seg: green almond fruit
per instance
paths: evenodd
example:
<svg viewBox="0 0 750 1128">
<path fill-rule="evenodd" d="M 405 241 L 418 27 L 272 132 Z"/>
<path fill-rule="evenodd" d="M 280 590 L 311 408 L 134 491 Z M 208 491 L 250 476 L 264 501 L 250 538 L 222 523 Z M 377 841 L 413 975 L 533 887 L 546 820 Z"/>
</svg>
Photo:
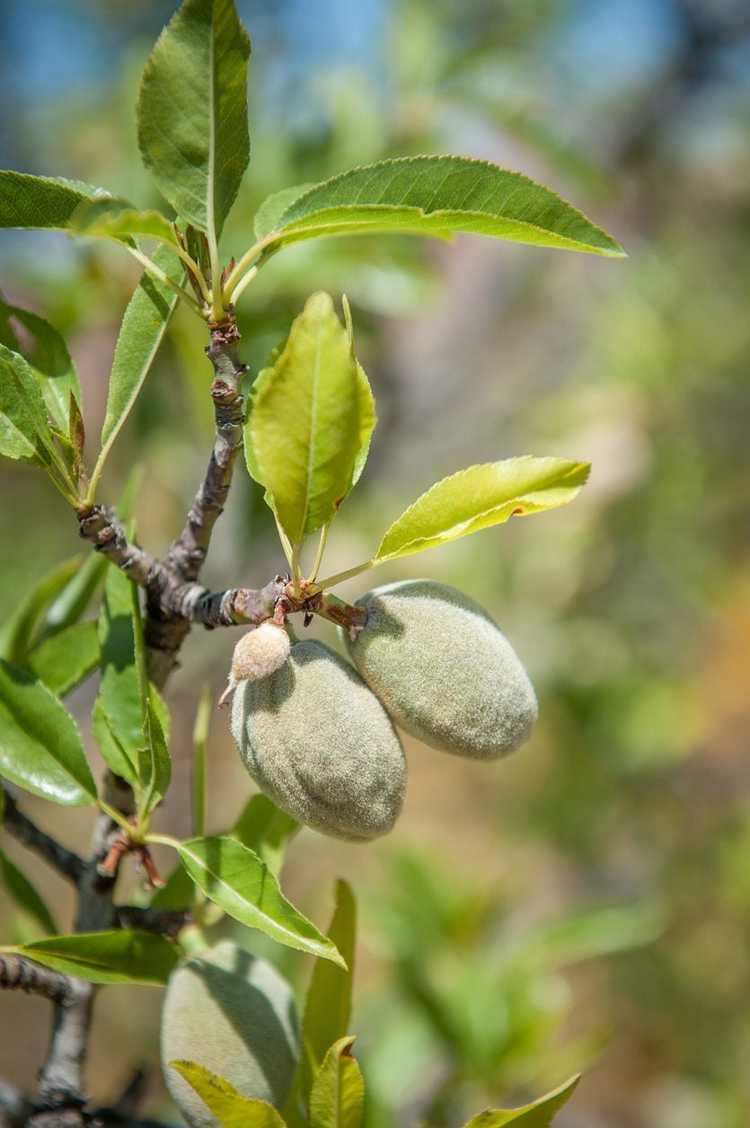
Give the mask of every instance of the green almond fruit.
<svg viewBox="0 0 750 1128">
<path fill-rule="evenodd" d="M 401 743 L 385 710 L 349 663 L 325 645 L 312 639 L 294 644 L 286 665 L 261 681 L 239 683 L 233 700 L 232 732 L 245 766 L 261 790 L 287 813 L 306 825 L 330 835 L 353 840 L 370 840 L 391 830 L 402 807 L 408 771 Z"/>
<path fill-rule="evenodd" d="M 191 1128 L 223 1128 L 217 1119 L 185 1079 L 168 1064 L 176 1060 L 190 1060 L 227 1079 L 241 1094 L 282 1107 L 289 1093 L 299 1056 L 298 1021 L 291 987 L 273 966 L 226 940 L 179 965 L 171 975 L 166 990 L 161 1022 L 161 1054 L 166 1085 L 177 1107 Z"/>
<path fill-rule="evenodd" d="M 538 715 L 537 699 L 527 674 L 514 649 L 486 612 L 476 603 L 452 587 L 428 580 L 408 580 L 373 589 L 357 602 L 368 611 L 368 623 L 355 639 L 345 638 L 349 653 L 359 672 L 399 726 L 429 746 L 446 752 L 477 759 L 496 759 L 513 751 L 528 738 Z"/>
</svg>

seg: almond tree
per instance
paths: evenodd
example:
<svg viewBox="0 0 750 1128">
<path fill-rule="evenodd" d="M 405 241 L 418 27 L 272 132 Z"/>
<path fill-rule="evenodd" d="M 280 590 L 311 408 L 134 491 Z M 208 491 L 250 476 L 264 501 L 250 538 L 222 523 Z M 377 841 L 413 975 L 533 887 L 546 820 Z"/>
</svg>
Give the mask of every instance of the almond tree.
<svg viewBox="0 0 750 1128">
<path fill-rule="evenodd" d="M 333 521 L 364 468 L 376 418 L 373 392 L 355 351 L 352 313 L 343 297 L 341 318 L 328 295 L 313 295 L 292 326 L 288 340 L 250 385 L 235 314 L 238 301 L 277 254 L 305 239 L 397 231 L 447 240 L 460 232 L 611 257 L 625 254 L 616 241 L 548 188 L 485 161 L 458 156 L 412 156 L 348 170 L 322 183 L 283 188 L 258 208 L 249 245 L 232 256 L 219 240 L 250 158 L 246 90 L 250 43 L 230 0 L 185 0 L 161 35 L 144 70 L 138 105 L 139 146 L 169 211 L 146 210 L 89 184 L 10 171 L 0 172 L 0 227 L 45 228 L 115 242 L 144 268 L 125 312 L 115 351 L 98 454 L 90 468 L 84 460 L 85 428 L 77 373 L 58 330 L 30 311 L 0 304 L 0 453 L 39 466 L 59 492 L 92 552 L 88 560 L 63 563 L 27 593 L 0 634 L 0 765 L 5 830 L 45 861 L 77 891 L 74 932 L 61 936 L 39 893 L 8 857 L 1 855 L 6 886 L 45 933 L 45 939 L 0 950 L 0 986 L 43 995 L 54 1004 L 49 1051 L 33 1096 L 2 1084 L 0 1102 L 9 1125 L 147 1124 L 133 1118 L 131 1092 L 104 1110 L 88 1106 L 82 1079 L 95 994 L 107 983 L 164 984 L 187 949 L 194 951 L 224 914 L 316 959 L 302 1025 L 306 1048 L 284 1116 L 289 1124 L 358 1126 L 362 1118 L 362 1083 L 348 1030 L 355 914 L 349 886 L 340 883 L 332 926 L 325 934 L 284 898 L 277 877 L 286 845 L 298 824 L 263 795 L 255 795 L 226 834 L 205 836 L 205 749 L 210 700 L 203 698 L 197 712 L 194 766 L 194 836 L 183 841 L 151 831 L 151 817 L 170 787 L 169 711 L 162 694 L 192 628 L 282 626 L 319 616 L 355 636 L 368 614 L 332 594 L 337 584 L 368 569 L 524 515 L 540 512 L 572 501 L 589 474 L 585 461 L 529 456 L 468 467 L 437 483 L 391 524 L 368 559 L 327 577 L 322 564 Z M 206 386 L 215 415 L 215 442 L 183 527 L 161 560 L 140 544 L 127 495 L 116 509 L 106 497 L 106 461 L 140 393 L 178 301 L 206 325 Z M 213 592 L 199 582 L 215 523 L 223 511 L 243 444 L 248 472 L 264 487 L 288 568 L 254 588 L 235 575 Z M 192 1062 L 179 1066 L 219 1123 L 283 1125 L 282 1112 L 244 1095 Z M 24 813 L 22 791 L 65 806 L 88 806 L 92 815 L 91 848 L 83 858 L 45 832 Z M 108 770 L 104 780 L 94 780 L 75 721 L 62 699 L 92 675 L 99 680 L 90 726 Z M 575 1078 L 531 1107 L 482 1114 L 471 1124 L 546 1123 L 575 1087 Z M 118 874 L 129 855 L 143 866 L 152 894 L 145 905 L 122 905 L 116 898 Z M 174 848 L 178 864 L 165 885 L 149 851 L 156 842 Z M 98 599 L 97 619 L 84 617 Z"/>
</svg>

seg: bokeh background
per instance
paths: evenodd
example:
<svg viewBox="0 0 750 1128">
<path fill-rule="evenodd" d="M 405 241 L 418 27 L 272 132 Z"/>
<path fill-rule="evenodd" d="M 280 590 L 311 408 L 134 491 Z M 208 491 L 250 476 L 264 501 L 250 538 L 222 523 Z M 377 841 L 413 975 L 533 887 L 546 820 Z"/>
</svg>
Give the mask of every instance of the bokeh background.
<svg viewBox="0 0 750 1128">
<path fill-rule="evenodd" d="M 364 559 L 386 525 L 421 489 L 463 465 L 528 452 L 592 459 L 591 483 L 570 509 L 509 525 L 382 569 L 377 582 L 424 574 L 464 587 L 492 611 L 527 663 L 539 692 L 542 718 L 532 742 L 506 764 L 473 765 L 407 742 L 412 777 L 405 813 L 389 840 L 370 848 L 341 845 L 306 831 L 290 848 L 283 879 L 287 894 L 324 926 L 337 874 L 353 882 L 363 908 L 354 1029 L 369 1086 L 371 1126 L 455 1126 L 486 1105 L 521 1103 L 580 1069 L 585 1076 L 560 1128 L 741 1128 L 750 1122 L 750 669 L 748 311 L 750 268 L 750 13 L 740 0 L 243 0 L 238 5 L 253 37 L 251 104 L 252 164 L 223 242 L 226 257 L 251 242 L 252 213 L 268 192 L 386 156 L 425 152 L 471 153 L 526 172 L 559 189 L 626 244 L 628 261 L 609 261 L 463 236 L 450 246 L 384 237 L 305 244 L 276 258 L 241 300 L 245 357 L 256 372 L 315 287 L 351 297 L 360 353 L 378 398 L 379 418 L 368 469 L 330 538 L 328 573 Z M 160 203 L 138 160 L 133 107 L 138 78 L 150 44 L 175 5 L 151 0 L 5 0 L 0 7 L 0 165 L 103 184 L 144 206 Z M 141 539 L 159 551 L 180 525 L 210 448 L 209 366 L 199 324 L 179 313 L 105 479 L 103 496 L 114 500 L 134 465 L 144 468 L 137 514 Z M 126 255 L 59 235 L 8 232 L 0 239 L 0 287 L 7 299 L 41 312 L 66 334 L 83 379 L 88 435 L 98 434 L 119 318 L 137 278 Z M 41 474 L 8 463 L 0 469 L 3 516 L 0 611 L 10 612 L 34 578 L 80 550 L 73 519 Z M 88 1078 L 93 1096 L 106 1101 L 140 1063 L 153 1066 L 147 1108 L 169 1119 L 156 1065 L 159 991 L 138 988 L 103 992 L 99 1000 Z M 193 634 L 173 686 L 175 782 L 159 820 L 174 833 L 189 834 L 190 733 L 200 685 L 223 685 L 235 634 Z M 262 584 L 282 564 L 268 512 L 241 466 L 205 579 L 213 585 Z M 44 1001 L 0 993 L 0 1074 L 29 1087 L 45 1050 L 48 1015 Z M 220 714 L 211 727 L 210 829 L 225 830 L 250 792 Z M 89 816 L 28 800 L 36 818 L 84 850 Z M 65 928 L 72 906 L 52 876 L 8 840 L 7 850 L 48 896 Z M 2 898 L 2 938 L 30 935 L 31 924 Z M 309 972 L 305 958 L 276 949 L 272 954 L 301 986 Z M 96 687 L 88 684 L 72 700 L 84 729 Z M 341 591 L 353 598 L 373 582 L 365 575 Z"/>
</svg>

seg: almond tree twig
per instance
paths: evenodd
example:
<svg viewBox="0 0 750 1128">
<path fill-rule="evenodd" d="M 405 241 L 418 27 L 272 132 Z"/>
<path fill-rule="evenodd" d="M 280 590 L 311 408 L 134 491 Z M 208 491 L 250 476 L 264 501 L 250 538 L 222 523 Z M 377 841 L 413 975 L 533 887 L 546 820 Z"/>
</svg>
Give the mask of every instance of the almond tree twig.
<svg viewBox="0 0 750 1128">
<path fill-rule="evenodd" d="M 3 825 L 17 840 L 36 852 L 56 870 L 60 875 L 77 884 L 81 877 L 85 864 L 81 858 L 42 830 L 27 816 L 19 809 L 7 786 L 2 785 L 5 797 Z"/>
</svg>

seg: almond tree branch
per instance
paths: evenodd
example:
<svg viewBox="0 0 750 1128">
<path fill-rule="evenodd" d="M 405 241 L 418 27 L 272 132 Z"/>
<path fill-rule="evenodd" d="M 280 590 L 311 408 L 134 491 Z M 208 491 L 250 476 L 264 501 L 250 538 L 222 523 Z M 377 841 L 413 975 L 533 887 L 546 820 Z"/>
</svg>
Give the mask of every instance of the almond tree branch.
<svg viewBox="0 0 750 1128">
<path fill-rule="evenodd" d="M 8 990 L 21 990 L 26 993 L 40 995 L 62 1006 L 69 1006 L 74 999 L 72 981 L 67 975 L 52 970 L 34 962 L 26 957 L 2 952 L 0 956 L 0 988 Z"/>
<path fill-rule="evenodd" d="M 172 938 L 176 938 L 180 931 L 191 920 L 191 910 L 187 908 L 183 910 L 163 910 L 133 906 L 118 906 L 115 910 L 115 916 L 118 927 L 129 929 L 138 929 L 153 932 Z"/>
<path fill-rule="evenodd" d="M 240 337 L 235 321 L 231 318 L 223 324 L 211 328 L 211 342 L 205 351 L 215 370 L 210 392 L 214 405 L 216 433 L 214 446 L 205 475 L 190 509 L 185 527 L 170 548 L 165 563 L 186 581 L 196 581 L 205 560 L 214 526 L 224 507 L 232 480 L 235 460 L 243 442 L 244 402 L 240 390 L 241 380 L 248 368 L 238 357 Z"/>
<path fill-rule="evenodd" d="M 206 351 L 215 371 L 211 392 L 215 407 L 216 437 L 208 467 L 181 533 L 162 562 L 130 542 L 114 511 L 95 505 L 83 507 L 78 513 L 80 534 L 146 591 L 145 637 L 149 655 L 149 677 L 161 689 L 177 663 L 178 652 L 193 623 L 200 623 L 209 628 L 243 622 L 259 622 L 272 615 L 287 580 L 280 576 L 260 590 L 238 588 L 214 594 L 196 582 L 208 550 L 212 530 L 224 506 L 242 436 L 243 404 L 239 386 L 246 367 L 238 359 L 239 333 L 232 315 L 211 328 L 211 343 Z M 40 1074 L 39 1109 L 27 1121 L 28 1128 L 51 1128 L 65 1124 L 77 1128 L 88 1123 L 138 1123 L 129 1117 L 123 1120 L 115 1109 L 86 1112 L 81 1073 L 88 1040 L 95 990 L 92 985 L 70 978 L 71 999 L 56 1002 L 50 1051 Z M 177 926 L 176 915 L 113 906 L 113 895 L 119 868 L 103 874 L 100 865 L 108 855 L 117 828 L 105 814 L 97 819 L 90 856 L 78 873 L 79 907 L 75 926 L 78 931 L 93 931 L 117 927 L 138 919 L 139 925 L 169 932 Z M 130 789 L 110 773 L 106 781 L 109 804 L 128 814 L 133 801 Z"/>
<path fill-rule="evenodd" d="M 41 829 L 19 809 L 7 787 L 3 785 L 5 804 L 3 825 L 17 840 L 35 851 L 61 875 L 77 885 L 85 867 L 83 860 L 76 854 L 62 845 Z"/>
</svg>

